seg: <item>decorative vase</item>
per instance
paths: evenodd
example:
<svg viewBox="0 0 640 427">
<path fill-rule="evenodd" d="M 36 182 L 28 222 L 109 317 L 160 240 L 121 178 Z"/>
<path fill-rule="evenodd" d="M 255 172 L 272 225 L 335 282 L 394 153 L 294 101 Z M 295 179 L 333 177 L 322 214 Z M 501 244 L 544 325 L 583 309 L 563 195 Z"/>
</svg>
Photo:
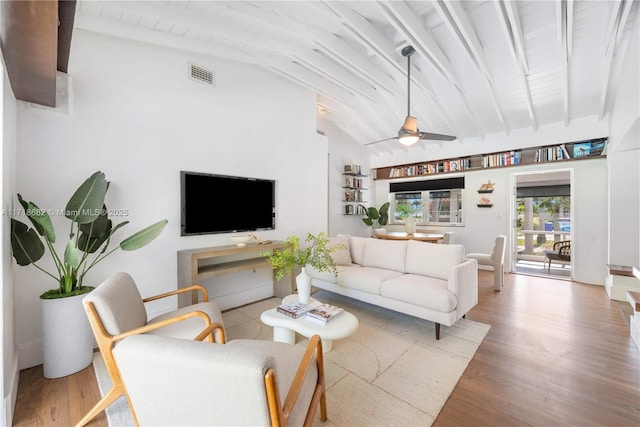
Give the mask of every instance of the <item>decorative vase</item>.
<svg viewBox="0 0 640 427">
<path fill-rule="evenodd" d="M 77 372 L 92 364 L 94 340 L 92 331 L 82 304 L 82 300 L 86 294 L 76 295 L 76 296 L 54 299 L 40 299 L 41 303 L 43 338 L 43 369 L 45 378 L 60 378 Z"/>
<path fill-rule="evenodd" d="M 415 219 L 410 216 L 405 219 L 405 230 L 407 234 L 411 235 L 415 233 L 416 229 Z"/>
<path fill-rule="evenodd" d="M 305 267 L 302 267 L 301 273 L 296 276 L 296 280 L 298 296 L 298 300 L 301 304 L 305 304 L 305 305 L 309 303 L 311 288 L 311 279 L 309 275 L 305 272 Z"/>
</svg>

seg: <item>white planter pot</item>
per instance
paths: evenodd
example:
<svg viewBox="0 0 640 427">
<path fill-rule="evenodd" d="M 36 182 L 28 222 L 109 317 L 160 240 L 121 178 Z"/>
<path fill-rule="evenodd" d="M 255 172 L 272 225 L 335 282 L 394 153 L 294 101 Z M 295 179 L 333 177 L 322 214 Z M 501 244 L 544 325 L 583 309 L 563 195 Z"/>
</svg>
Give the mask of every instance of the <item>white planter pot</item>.
<svg viewBox="0 0 640 427">
<path fill-rule="evenodd" d="M 311 278 L 306 272 L 303 266 L 300 274 L 296 276 L 296 280 L 298 296 L 298 301 L 302 304 L 307 304 L 309 303 L 311 288 Z"/>
<path fill-rule="evenodd" d="M 41 303 L 43 338 L 44 374 L 45 378 L 59 378 L 75 373 L 85 368 L 92 363 L 94 338 L 85 312 L 82 305 L 82 300 L 86 294 L 71 297 L 55 299 L 40 299 Z"/>
</svg>

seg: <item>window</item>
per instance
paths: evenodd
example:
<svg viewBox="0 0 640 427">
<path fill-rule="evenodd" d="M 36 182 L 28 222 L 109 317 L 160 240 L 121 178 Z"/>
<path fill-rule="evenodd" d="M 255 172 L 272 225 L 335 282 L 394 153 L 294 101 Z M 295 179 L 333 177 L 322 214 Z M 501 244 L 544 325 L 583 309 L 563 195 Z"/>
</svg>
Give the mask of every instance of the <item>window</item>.
<svg viewBox="0 0 640 427">
<path fill-rule="evenodd" d="M 412 192 L 397 192 L 392 194 L 392 205 L 391 218 L 396 222 L 403 222 L 409 216 L 413 216 L 417 224 L 430 225 L 463 225 L 462 204 L 462 189 L 453 189 L 447 190 Z"/>
<path fill-rule="evenodd" d="M 408 216 L 413 216 L 418 224 L 422 221 L 422 192 L 411 192 L 409 193 L 396 193 L 392 219 L 397 222 L 403 222 Z"/>
</svg>

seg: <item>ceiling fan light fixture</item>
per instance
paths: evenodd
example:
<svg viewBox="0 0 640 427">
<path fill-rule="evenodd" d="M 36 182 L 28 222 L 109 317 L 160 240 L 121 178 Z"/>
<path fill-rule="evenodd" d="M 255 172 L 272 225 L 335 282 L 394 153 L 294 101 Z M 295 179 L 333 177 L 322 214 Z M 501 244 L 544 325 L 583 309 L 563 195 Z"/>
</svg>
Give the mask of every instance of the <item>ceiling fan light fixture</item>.
<svg viewBox="0 0 640 427">
<path fill-rule="evenodd" d="M 398 138 L 398 141 L 402 144 L 406 146 L 410 146 L 414 144 L 419 140 L 419 136 L 411 135 L 405 135 Z"/>
<path fill-rule="evenodd" d="M 417 127 L 417 119 L 411 116 L 407 116 L 405 120 L 403 125 L 398 132 L 398 141 L 405 146 L 409 146 L 414 144 L 418 141 L 420 137 L 420 133 Z"/>
</svg>

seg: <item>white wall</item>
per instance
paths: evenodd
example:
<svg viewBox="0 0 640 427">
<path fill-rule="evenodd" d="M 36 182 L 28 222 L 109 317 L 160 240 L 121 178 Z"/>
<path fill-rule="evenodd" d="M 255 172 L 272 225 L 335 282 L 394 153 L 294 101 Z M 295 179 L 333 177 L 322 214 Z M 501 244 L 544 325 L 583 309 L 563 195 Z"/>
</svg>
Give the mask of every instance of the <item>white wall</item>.
<svg viewBox="0 0 640 427">
<path fill-rule="evenodd" d="M 2 273 L 2 304 L 0 308 L 0 321 L 2 332 L 2 339 L 0 346 L 3 363 L 3 367 L 0 378 L 0 383 L 3 393 L 3 403 L 0 409 L 0 424 L 8 426 L 12 425 L 12 415 L 17 395 L 17 388 L 19 375 L 15 333 L 14 312 L 14 290 L 10 237 L 10 217 L 7 213 L 11 211 L 15 184 L 16 136 L 16 101 L 6 74 L 3 59 L 0 55 L 0 72 L 3 78 L 0 96 L 1 102 L 0 123 L 1 147 L 0 153 L 2 168 L 2 172 L 0 176 L 0 187 L 2 191 L 2 222 L 0 226 L 0 256 Z"/>
<path fill-rule="evenodd" d="M 640 123 L 640 54 L 640 24 L 636 18 L 633 32 L 620 75 L 616 80 L 618 86 L 610 116 L 610 148 L 608 158 L 610 175 L 609 186 L 609 218 L 610 246 L 609 263 L 614 264 L 640 267 Z"/>
<path fill-rule="evenodd" d="M 328 214 L 329 228 L 329 235 L 346 234 L 360 236 L 371 236 L 371 228 L 363 223 L 359 215 L 344 215 L 344 187 L 345 183 L 344 164 L 356 164 L 361 166 L 362 173 L 370 176 L 363 178 L 366 189 L 363 193 L 363 205 L 368 206 L 372 195 L 371 186 L 372 182 L 369 164 L 369 155 L 354 139 L 326 120 L 318 119 L 318 130 L 323 132 L 328 139 L 329 147 L 329 210 Z"/>
<path fill-rule="evenodd" d="M 62 208 L 82 180 L 97 170 L 102 170 L 111 182 L 107 200 L 109 208 L 128 209 L 129 217 L 113 219 L 131 221 L 120 234 L 121 239 L 158 219 L 166 218 L 170 221 L 162 235 L 150 245 L 136 252 L 116 253 L 96 267 L 88 276 L 88 284 L 98 284 L 115 271 L 128 271 L 135 278 L 143 296 L 175 289 L 177 280 L 176 250 L 230 244 L 229 235 L 180 237 L 180 202 L 179 171 L 184 170 L 272 179 L 276 179 L 277 207 L 276 230 L 258 233 L 262 239 L 282 239 L 291 234 L 303 236 L 308 232 L 326 231 L 327 193 L 327 141 L 316 134 L 315 95 L 270 73 L 253 67 L 82 31 L 74 31 L 69 68 L 73 87 L 71 114 L 67 115 L 23 107 L 18 113 L 17 191 L 43 208 Z M 38 295 L 56 285 L 33 267 L 16 268 L 16 320 L 21 368 L 40 363 L 41 333 Z M 189 61 L 215 71 L 216 87 L 212 88 L 187 78 Z M 251 207 L 241 197 L 235 200 L 220 200 L 220 208 L 229 210 Z M 254 287 L 265 275 L 243 276 L 236 286 Z M 60 238 L 65 233 L 69 222 L 62 218 L 54 218 Z M 174 306 L 175 302 L 157 304 L 149 311 L 158 312 Z"/>
<path fill-rule="evenodd" d="M 607 168 L 605 159 L 590 159 L 581 161 L 470 171 L 460 174 L 450 174 L 426 178 L 422 177 L 403 180 L 439 179 L 465 175 L 465 190 L 463 198 L 464 227 L 427 227 L 443 231 L 454 231 L 456 243 L 464 244 L 468 253 L 490 251 L 495 237 L 500 234 L 511 235 L 513 173 L 548 171 L 556 169 L 574 170 L 574 229 L 573 244 L 575 256 L 573 274 L 576 281 L 593 284 L 604 285 L 607 259 L 607 212 L 606 208 L 607 190 Z M 371 162 L 382 166 L 448 158 L 458 155 L 506 150 L 607 136 L 607 121 L 600 122 L 592 117 L 572 122 L 569 128 L 560 123 L 539 128 L 537 132 L 524 129 L 512 131 L 510 136 L 496 135 L 486 138 L 482 143 L 486 150 L 476 151 L 478 141 L 466 141 L 461 144 L 455 144 L 450 152 L 439 151 L 435 154 L 429 153 L 429 158 L 410 157 L 408 153 L 398 151 L 395 157 L 385 155 L 383 164 L 381 158 L 372 158 Z M 476 190 L 489 180 L 495 183 L 495 191 L 489 195 L 493 208 L 480 208 L 476 206 L 480 196 Z M 379 204 L 389 199 L 389 183 L 402 180 L 377 180 L 375 184 L 375 203 Z M 510 268 L 510 260 L 512 239 L 508 239 L 507 263 Z M 468 143 L 472 146 L 466 152 L 461 147 Z"/>
</svg>

